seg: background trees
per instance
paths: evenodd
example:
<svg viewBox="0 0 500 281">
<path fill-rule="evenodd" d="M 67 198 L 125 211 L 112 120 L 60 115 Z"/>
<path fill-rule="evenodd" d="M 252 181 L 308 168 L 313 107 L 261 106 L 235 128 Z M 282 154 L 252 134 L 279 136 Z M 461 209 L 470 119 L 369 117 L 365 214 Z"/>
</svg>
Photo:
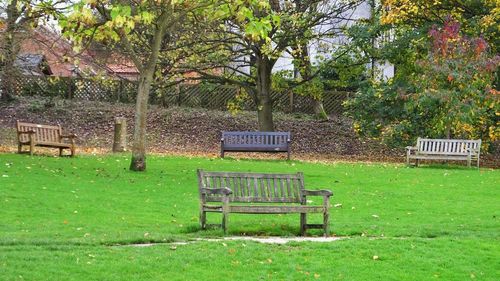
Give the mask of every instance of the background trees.
<svg viewBox="0 0 500 281">
<path fill-rule="evenodd" d="M 350 115 L 356 120 L 355 128 L 363 136 L 380 138 L 390 144 L 401 145 L 413 142 L 413 138 L 424 136 L 438 138 L 481 138 L 486 144 L 499 138 L 497 115 L 500 110 L 498 99 L 498 91 L 494 89 L 495 74 L 500 64 L 500 57 L 494 54 L 485 39 L 481 37 L 468 37 L 461 31 L 459 22 L 449 19 L 441 26 L 435 26 L 430 29 L 425 51 L 415 56 L 415 68 L 405 77 L 397 77 L 387 83 L 375 82 L 365 86 L 348 105 Z"/>
<path fill-rule="evenodd" d="M 203 35 L 203 48 L 213 50 L 213 55 L 197 58 L 190 67 L 202 75 L 206 79 L 238 85 L 244 89 L 256 104 L 259 127 L 260 131 L 274 131 L 271 96 L 273 68 L 280 57 L 286 52 L 295 51 L 296 57 L 304 63 L 297 63 L 298 67 L 302 69 L 303 78 L 306 82 L 316 76 L 311 71 L 310 56 L 307 50 L 309 42 L 313 39 L 333 37 L 339 34 L 342 27 L 340 23 L 349 18 L 347 11 L 351 11 L 362 1 L 283 1 L 240 0 L 223 2 L 220 6 L 214 6 L 214 13 L 219 15 L 220 24 L 210 26 Z M 207 72 L 206 69 L 224 69 L 224 75 L 217 75 Z"/>
<path fill-rule="evenodd" d="M 28 32 L 24 32 L 36 27 L 39 24 L 47 23 L 49 20 L 54 19 L 65 9 L 69 1 L 59 0 L 46 1 L 30 0 L 1 0 L 0 3 L 0 37 L 0 83 L 1 100 L 8 100 L 12 99 L 12 84 L 17 72 L 14 64 L 18 54 L 21 42 Z"/>
<path fill-rule="evenodd" d="M 146 170 L 146 135 L 148 102 L 153 80 L 164 75 L 168 76 L 176 63 L 189 53 L 182 46 L 180 38 L 184 36 L 184 27 L 193 15 L 206 5 L 201 1 L 101 1 L 85 0 L 75 5 L 73 13 L 61 21 L 62 31 L 82 48 L 94 41 L 100 42 L 108 46 L 114 56 L 133 62 L 140 74 L 138 84 L 136 103 L 135 122 L 130 170 L 141 171 Z M 157 67 L 161 61 L 161 67 Z"/>
</svg>

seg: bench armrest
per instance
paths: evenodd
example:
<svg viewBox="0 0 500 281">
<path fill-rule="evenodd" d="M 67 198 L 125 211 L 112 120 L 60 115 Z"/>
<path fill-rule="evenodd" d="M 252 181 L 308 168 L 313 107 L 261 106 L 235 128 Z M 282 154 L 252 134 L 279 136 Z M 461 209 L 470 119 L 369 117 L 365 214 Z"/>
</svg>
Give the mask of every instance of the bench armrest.
<svg viewBox="0 0 500 281">
<path fill-rule="evenodd" d="M 201 191 L 199 191 L 203 194 L 210 195 L 228 195 L 232 194 L 232 190 L 228 188 L 224 187 L 225 188 L 201 188 Z"/>
<path fill-rule="evenodd" d="M 333 192 L 329 190 L 303 190 L 303 195 L 306 196 L 324 196 L 329 197 L 333 195 Z"/>
<path fill-rule="evenodd" d="M 27 134 L 35 134 L 35 131 L 31 130 L 27 130 L 29 131 L 18 131 L 17 133 L 18 135 Z"/>
<path fill-rule="evenodd" d="M 78 136 L 75 134 L 71 134 L 67 135 L 62 135 L 60 136 L 61 140 L 63 138 L 75 138 Z"/>
<path fill-rule="evenodd" d="M 480 149 L 468 148 L 467 151 L 473 153 L 475 153 L 476 154 L 480 152 Z"/>
<path fill-rule="evenodd" d="M 408 146 L 407 145 L 406 150 L 413 151 L 411 150 L 416 150 L 419 148 L 412 146 Z"/>
<path fill-rule="evenodd" d="M 223 137 L 219 140 L 222 142 L 224 142 L 224 138 Z"/>
<path fill-rule="evenodd" d="M 291 141 L 292 140 L 288 138 L 287 141 L 287 143 L 290 143 Z"/>
</svg>

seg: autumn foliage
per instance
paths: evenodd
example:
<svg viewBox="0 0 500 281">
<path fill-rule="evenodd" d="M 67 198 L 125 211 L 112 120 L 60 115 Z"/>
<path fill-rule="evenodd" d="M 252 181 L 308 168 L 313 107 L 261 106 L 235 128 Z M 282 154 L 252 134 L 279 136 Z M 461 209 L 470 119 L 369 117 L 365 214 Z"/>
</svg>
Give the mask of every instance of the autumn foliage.
<svg viewBox="0 0 500 281">
<path fill-rule="evenodd" d="M 495 75 L 500 65 L 500 56 L 492 54 L 487 41 L 480 36 L 469 37 L 462 34 L 460 23 L 449 18 L 442 26 L 433 26 L 428 33 L 428 50 L 417 63 L 417 71 L 403 81 L 390 81 L 386 83 L 374 83 L 360 93 L 349 105 L 351 114 L 356 121 L 355 126 L 360 134 L 372 137 L 381 138 L 387 142 L 399 145 L 412 143 L 416 137 L 451 138 L 482 139 L 485 144 L 500 140 L 500 132 L 498 119 L 500 112 L 498 89 L 494 88 Z M 366 113 L 359 113 L 363 108 Z"/>
<path fill-rule="evenodd" d="M 434 26 L 429 32 L 431 47 L 428 55 L 425 59 L 418 61 L 421 71 L 421 75 L 416 75 L 413 80 L 417 90 L 414 96 L 416 103 L 421 100 L 430 99 L 436 101 L 439 107 L 433 123 L 435 130 L 446 137 L 456 136 L 494 141 L 500 137 L 500 133 L 495 122 L 496 116 L 500 113 L 498 101 L 498 97 L 493 89 L 494 75 L 500 64 L 500 56 L 490 54 L 488 43 L 481 37 L 470 38 L 460 33 L 460 24 L 456 21 L 448 19 L 441 28 Z"/>
</svg>

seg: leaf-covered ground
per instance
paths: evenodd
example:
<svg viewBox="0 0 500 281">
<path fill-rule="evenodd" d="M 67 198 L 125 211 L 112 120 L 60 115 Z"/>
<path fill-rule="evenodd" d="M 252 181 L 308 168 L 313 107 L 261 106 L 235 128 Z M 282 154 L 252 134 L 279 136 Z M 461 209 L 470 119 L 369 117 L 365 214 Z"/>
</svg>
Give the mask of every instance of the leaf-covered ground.
<svg viewBox="0 0 500 281">
<path fill-rule="evenodd" d="M 112 146 L 114 117 L 123 116 L 127 118 L 129 136 L 132 137 L 134 117 L 134 104 L 114 104 L 98 102 L 58 100 L 51 102 L 40 98 L 24 97 L 10 104 L 0 104 L 0 150 L 12 151 L 16 144 L 15 128 L 15 120 L 46 124 L 61 124 L 66 131 L 73 132 L 79 136 L 78 142 L 80 151 L 109 151 Z M 217 156 L 220 149 L 220 131 L 257 130 L 256 114 L 252 112 L 243 112 L 235 116 L 227 112 L 188 108 L 165 108 L 152 106 L 148 118 L 148 150 L 159 153 Z M 358 139 L 352 128 L 352 122 L 345 117 L 332 116 L 327 122 L 317 121 L 306 115 L 275 113 L 276 131 L 291 131 L 293 136 L 292 157 L 297 159 L 332 160 L 362 160 L 400 162 L 404 161 L 404 149 L 391 149 L 375 141 Z M 500 167 L 499 155 L 488 155 L 482 158 L 481 166 Z M 285 154 L 271 155 L 259 153 L 259 154 L 242 154 L 237 156 L 256 158 L 285 158 Z M 54 153 L 55 149 L 47 152 Z"/>
</svg>

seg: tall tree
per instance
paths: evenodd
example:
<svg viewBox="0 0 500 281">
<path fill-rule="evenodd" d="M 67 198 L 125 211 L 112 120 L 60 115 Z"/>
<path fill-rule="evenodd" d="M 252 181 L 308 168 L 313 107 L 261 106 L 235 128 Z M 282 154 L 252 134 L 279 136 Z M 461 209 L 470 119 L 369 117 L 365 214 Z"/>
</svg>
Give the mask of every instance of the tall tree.
<svg viewBox="0 0 500 281">
<path fill-rule="evenodd" d="M 12 86 L 17 73 L 15 66 L 15 61 L 19 52 L 21 42 L 31 29 L 42 23 L 55 18 L 64 10 L 68 1 L 58 0 L 49 1 L 33 0 L 0 0 L 0 76 L 1 86 L 0 90 L 2 100 L 8 100 L 12 99 Z"/>
<path fill-rule="evenodd" d="M 318 38 L 319 34 L 327 35 L 323 32 L 315 32 L 322 26 L 328 26 L 337 21 L 345 19 L 348 15 L 347 11 L 352 11 L 361 1 L 352 0 L 324 1 L 313 0 L 303 1 L 246 0 L 238 0 L 234 1 L 227 1 L 216 7 L 215 13 L 220 13 L 222 19 L 221 24 L 211 26 L 203 35 L 203 48 L 208 48 L 217 51 L 217 55 L 199 58 L 190 67 L 202 74 L 204 78 L 215 80 L 220 82 L 238 85 L 246 90 L 252 98 L 256 106 L 259 127 L 260 131 L 274 131 L 271 93 L 272 81 L 271 76 L 273 68 L 278 60 L 290 47 L 295 46 L 296 39 L 304 35 L 310 38 Z M 220 76 L 206 71 L 215 68 L 225 69 L 225 75 Z M 331 31 L 340 28 L 332 25 Z"/>
<path fill-rule="evenodd" d="M 136 171 L 144 171 L 146 167 L 146 146 L 147 112 L 150 93 L 153 81 L 156 75 L 160 75 L 165 69 L 158 68 L 160 56 L 176 56 L 180 53 L 172 51 L 171 47 L 176 44 L 177 35 L 182 31 L 181 27 L 191 12 L 198 11 L 203 4 L 199 1 L 176 1 L 172 0 L 160 1 L 116 1 L 112 0 L 104 1 L 85 0 L 76 5 L 74 12 L 61 22 L 65 34 L 73 39 L 80 46 L 84 46 L 94 40 L 107 43 L 114 51 L 132 62 L 140 73 L 139 77 L 136 101 L 135 122 L 130 169 Z"/>
</svg>

